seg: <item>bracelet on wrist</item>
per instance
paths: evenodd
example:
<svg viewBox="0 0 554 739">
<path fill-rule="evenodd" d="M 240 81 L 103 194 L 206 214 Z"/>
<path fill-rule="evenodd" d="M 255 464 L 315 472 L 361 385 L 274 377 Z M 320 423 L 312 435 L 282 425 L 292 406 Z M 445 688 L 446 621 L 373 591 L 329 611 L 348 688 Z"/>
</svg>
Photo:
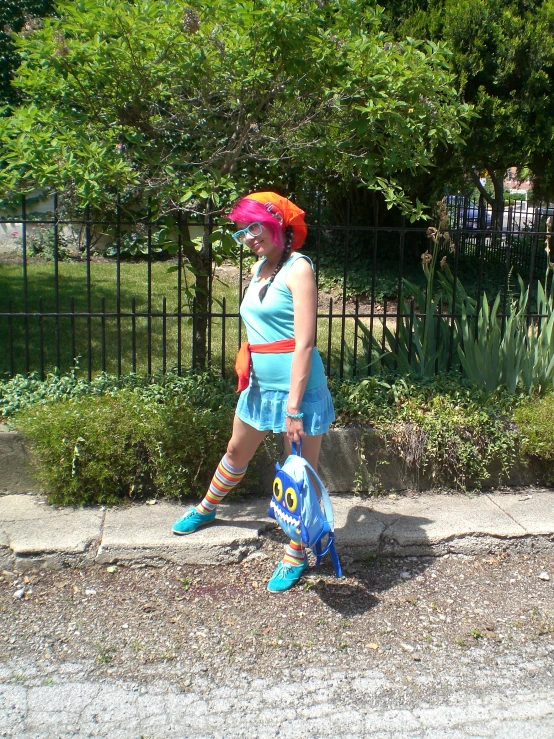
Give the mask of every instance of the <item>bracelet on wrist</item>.
<svg viewBox="0 0 554 739">
<path fill-rule="evenodd" d="M 296 419 L 301 419 L 304 417 L 304 413 L 301 412 L 297 413 L 291 413 L 287 411 L 285 411 L 285 415 L 287 418 Z"/>
</svg>

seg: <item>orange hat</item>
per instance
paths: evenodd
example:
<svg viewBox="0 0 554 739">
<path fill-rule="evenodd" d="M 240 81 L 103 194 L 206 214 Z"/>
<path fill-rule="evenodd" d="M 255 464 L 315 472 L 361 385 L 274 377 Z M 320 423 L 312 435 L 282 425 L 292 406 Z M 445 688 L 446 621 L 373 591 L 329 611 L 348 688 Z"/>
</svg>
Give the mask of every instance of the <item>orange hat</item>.
<svg viewBox="0 0 554 739">
<path fill-rule="evenodd" d="M 273 213 L 278 212 L 283 216 L 283 227 L 292 226 L 293 232 L 292 250 L 300 249 L 304 243 L 307 235 L 307 227 L 304 220 L 305 212 L 288 199 L 273 192 L 259 192 L 247 195 L 246 198 L 255 200 L 263 204 L 269 212 Z"/>
</svg>

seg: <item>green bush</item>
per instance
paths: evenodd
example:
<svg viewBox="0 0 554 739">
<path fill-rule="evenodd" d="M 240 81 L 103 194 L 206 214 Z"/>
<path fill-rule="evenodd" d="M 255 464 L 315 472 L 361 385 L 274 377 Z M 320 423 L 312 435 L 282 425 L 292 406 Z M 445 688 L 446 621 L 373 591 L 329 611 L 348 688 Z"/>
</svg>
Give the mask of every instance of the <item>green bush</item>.
<svg viewBox="0 0 554 739">
<path fill-rule="evenodd" d="M 163 444 L 160 434 L 160 418 L 158 413 L 143 414 L 128 392 L 123 391 L 118 397 L 104 396 L 91 396 L 80 399 L 76 398 L 50 403 L 45 406 L 30 406 L 17 416 L 17 426 L 30 442 L 38 480 L 48 492 L 50 502 L 60 505 L 102 503 L 112 504 L 138 493 L 153 493 L 153 480 L 155 473 L 155 463 L 152 457 L 157 442 Z"/>
<path fill-rule="evenodd" d="M 76 505 L 95 503 L 111 504 L 134 497 L 161 496 L 172 498 L 203 496 L 229 436 L 236 398 L 233 384 L 210 372 L 183 376 L 169 375 L 151 380 L 135 375 L 118 377 L 101 375 L 90 382 L 71 376 L 50 375 L 45 381 L 22 375 L 0 384 L 0 411 L 29 439 L 37 465 L 37 474 L 52 503 Z M 528 407 L 526 396 L 510 394 L 505 388 L 489 393 L 455 373 L 434 377 L 379 375 L 363 380 L 329 380 L 339 424 L 372 425 L 394 453 L 401 454 L 407 465 L 432 477 L 438 485 L 454 485 L 460 489 L 478 488 L 486 481 L 490 464 L 496 464 L 506 474 L 520 454 L 518 430 L 513 421 L 515 412 Z M 254 464 L 236 493 L 240 494 L 260 485 Z M 548 412 L 544 413 L 544 439 L 548 440 Z M 529 424 L 516 418 L 522 428 Z"/>
<path fill-rule="evenodd" d="M 550 392 L 541 397 L 529 398 L 515 410 L 514 419 L 521 431 L 521 440 L 522 450 L 525 455 L 540 464 L 545 474 L 545 482 L 549 485 L 554 484 L 554 436 L 552 432 L 552 420 L 554 413 L 554 393 Z"/>
<path fill-rule="evenodd" d="M 504 205 L 508 205 L 512 204 L 516 202 L 526 202 L 527 198 L 525 193 L 515 193 L 508 190 L 504 190 Z"/>
<path fill-rule="evenodd" d="M 113 504 L 119 501 L 148 496 L 175 498 L 203 496 L 225 448 L 231 429 L 234 401 L 230 385 L 221 379 L 202 375 L 183 377 L 168 376 L 163 383 L 155 383 L 133 376 L 122 378 L 103 376 L 89 384 L 74 378 L 52 376 L 44 383 L 32 378 L 17 378 L 3 385 L 1 402 L 13 415 L 13 423 L 29 440 L 39 482 L 48 493 L 49 502 L 58 505 Z M 241 486 L 242 493 L 259 484 L 255 464 L 251 466 Z"/>
<path fill-rule="evenodd" d="M 88 396 L 115 395 L 123 389 L 131 390 L 138 398 L 159 403 L 164 403 L 176 397 L 180 397 L 195 405 L 215 410 L 221 407 L 233 409 L 236 401 L 233 383 L 222 378 L 218 374 L 209 372 L 199 373 L 190 372 L 182 376 L 170 373 L 150 378 L 135 374 L 118 376 L 102 373 L 90 381 L 78 376 L 76 371 L 65 375 L 50 373 L 45 380 L 40 380 L 34 372 L 28 376 L 19 375 L 0 383 L 0 414 L 6 419 L 29 405 L 44 404 L 64 399 L 81 398 Z"/>
<path fill-rule="evenodd" d="M 502 473 L 507 474 L 518 457 L 518 432 L 512 421 L 513 409 L 521 399 L 502 389 L 489 393 L 473 385 L 459 375 L 453 373 L 435 378 L 374 376 L 360 382 L 333 383 L 333 387 L 339 423 L 371 424 L 386 442 L 389 449 L 401 456 L 409 467 L 432 477 L 438 485 L 453 485 L 459 489 L 480 488 L 488 478 L 490 465 L 499 464 Z"/>
</svg>

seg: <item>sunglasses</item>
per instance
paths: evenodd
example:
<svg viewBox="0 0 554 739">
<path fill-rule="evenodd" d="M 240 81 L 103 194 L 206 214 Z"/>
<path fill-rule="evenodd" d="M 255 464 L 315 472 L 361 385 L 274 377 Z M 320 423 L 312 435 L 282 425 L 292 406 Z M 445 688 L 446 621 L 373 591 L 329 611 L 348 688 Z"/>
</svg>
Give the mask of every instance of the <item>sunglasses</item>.
<svg viewBox="0 0 554 739">
<path fill-rule="evenodd" d="M 238 231 L 232 234 L 233 239 L 239 244 L 243 244 L 245 241 L 248 235 L 255 237 L 261 235 L 263 228 L 262 223 L 258 221 L 250 224 L 245 228 Z"/>
</svg>

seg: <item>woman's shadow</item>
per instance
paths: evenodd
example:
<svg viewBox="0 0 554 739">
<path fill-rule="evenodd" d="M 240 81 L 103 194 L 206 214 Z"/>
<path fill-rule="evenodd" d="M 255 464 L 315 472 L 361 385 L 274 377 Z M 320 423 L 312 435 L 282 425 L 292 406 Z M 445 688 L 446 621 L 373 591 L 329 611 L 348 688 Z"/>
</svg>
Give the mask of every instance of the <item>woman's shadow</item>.
<svg viewBox="0 0 554 739">
<path fill-rule="evenodd" d="M 384 507 L 391 506 L 391 513 L 373 509 L 369 500 L 365 506 L 361 500 L 353 506 L 351 497 L 332 496 L 335 521 L 336 544 L 345 577 L 341 579 L 336 578 L 330 555 L 325 555 L 319 568 L 310 567 L 304 576 L 304 582 L 330 607 L 345 617 L 363 614 L 379 604 L 379 594 L 397 586 L 403 582 L 422 573 L 428 567 L 431 548 L 425 529 L 433 520 L 422 516 L 407 516 L 394 511 L 394 503 L 385 503 Z M 227 506 L 223 504 L 221 520 L 215 522 L 214 527 L 232 525 L 255 530 L 261 535 L 285 544 L 288 540 L 283 532 L 275 523 L 267 518 L 267 500 L 256 499 L 242 506 L 240 516 L 226 514 Z M 405 556 L 393 556 L 400 548 L 405 555 L 417 555 L 417 559 L 408 561 Z"/>
<path fill-rule="evenodd" d="M 410 516 L 373 510 L 370 505 L 346 506 L 344 500 L 334 497 L 336 543 L 345 577 L 340 580 L 336 578 L 330 557 L 325 556 L 319 569 L 309 569 L 309 580 L 314 590 L 325 604 L 345 617 L 350 617 L 367 612 L 379 603 L 380 594 L 423 573 L 429 564 L 429 558 L 424 556 L 409 560 L 404 556 L 391 556 L 397 545 L 411 547 L 407 553 L 425 552 L 430 543 L 425 532 L 425 525 L 432 522 L 429 518 Z"/>
</svg>

